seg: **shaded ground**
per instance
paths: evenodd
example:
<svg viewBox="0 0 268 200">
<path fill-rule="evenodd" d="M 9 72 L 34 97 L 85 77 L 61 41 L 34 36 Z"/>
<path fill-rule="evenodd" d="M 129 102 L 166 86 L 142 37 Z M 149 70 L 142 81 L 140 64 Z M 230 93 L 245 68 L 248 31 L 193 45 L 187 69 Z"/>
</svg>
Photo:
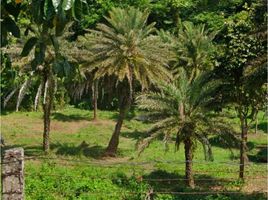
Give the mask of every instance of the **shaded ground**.
<svg viewBox="0 0 268 200">
<path fill-rule="evenodd" d="M 268 132 L 268 125 L 267 120 L 266 122 L 262 122 L 258 124 L 258 130 L 260 130 L 267 134 Z"/>
<path fill-rule="evenodd" d="M 101 158 L 105 149 L 101 146 L 97 145 L 92 146 L 84 141 L 80 144 L 81 145 L 76 146 L 72 144 L 64 143 L 56 143 L 51 145 L 51 149 L 54 150 L 55 150 L 56 155 L 73 156 L 80 156 L 91 157 L 96 159 Z"/>
</svg>

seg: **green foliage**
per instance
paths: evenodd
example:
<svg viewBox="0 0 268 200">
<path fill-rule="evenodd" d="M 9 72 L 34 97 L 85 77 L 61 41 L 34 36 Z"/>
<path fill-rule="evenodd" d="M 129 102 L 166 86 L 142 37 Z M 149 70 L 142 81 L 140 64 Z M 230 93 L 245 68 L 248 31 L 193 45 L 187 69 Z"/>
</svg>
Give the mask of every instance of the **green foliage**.
<svg viewBox="0 0 268 200">
<path fill-rule="evenodd" d="M 267 68 L 265 67 L 267 62 L 266 53 L 266 43 L 267 39 L 254 33 L 254 30 L 258 32 L 262 30 L 260 26 L 255 26 L 254 21 L 252 21 L 252 16 L 256 16 L 254 6 L 249 7 L 247 3 L 242 6 L 243 10 L 230 17 L 225 29 L 222 30 L 225 35 L 223 40 L 224 52 L 218 60 L 219 60 L 220 65 L 216 72 L 218 76 L 222 76 L 226 82 L 223 93 L 224 93 L 223 102 L 226 103 L 233 103 L 236 108 L 240 116 L 249 117 L 254 119 L 259 109 L 263 108 L 263 101 L 265 101 L 265 97 L 264 90 L 265 90 L 267 81 L 264 74 L 267 74 Z M 233 92 L 228 93 L 228 90 Z"/>
<path fill-rule="evenodd" d="M 267 163 L 267 148 L 261 148 L 258 152 L 256 156 L 256 158 L 258 162 L 262 162 Z"/>
<path fill-rule="evenodd" d="M 22 57 L 28 56 L 28 55 L 33 48 L 37 42 L 38 39 L 35 37 L 30 38 L 27 42 L 26 42 L 22 51 L 21 54 Z"/>
<path fill-rule="evenodd" d="M 91 30 L 91 34 L 86 35 L 86 40 L 84 40 L 88 49 L 92 53 L 86 65 L 89 66 L 89 70 L 93 70 L 96 69 L 95 78 L 99 78 L 108 75 L 115 75 L 118 79 L 120 81 L 127 79 L 130 85 L 131 91 L 132 89 L 133 79 L 140 81 L 138 82 L 144 87 L 148 87 L 151 82 L 154 83 L 162 79 L 166 79 L 169 77 L 169 73 L 165 67 L 168 61 L 169 55 L 168 47 L 162 43 L 158 37 L 151 34 L 155 32 L 154 23 L 147 25 L 146 24 L 149 13 L 147 12 L 142 12 L 137 9 L 131 7 L 127 9 L 113 8 L 110 12 L 110 16 L 106 18 L 108 25 L 102 24 L 97 24 L 97 30 Z"/>
<path fill-rule="evenodd" d="M 17 4 L 16 2 L 12 1 L 3 0 L 2 2 L 1 0 L 1 39 L 0 46 L 2 47 L 7 45 L 8 43 L 8 34 L 10 33 L 15 37 L 19 38 L 20 36 L 20 30 L 15 21 L 18 19 L 18 16 L 20 12 L 20 3 Z"/>
<path fill-rule="evenodd" d="M 178 32 L 178 37 L 175 42 L 174 47 L 176 55 L 176 60 L 174 66 L 176 74 L 176 70 L 180 70 L 180 67 L 184 67 L 188 76 L 190 81 L 194 80 L 199 74 L 199 73 L 207 70 L 211 70 L 213 66 L 211 59 L 212 55 L 215 50 L 212 41 L 214 38 L 215 34 L 214 32 L 210 33 L 206 30 L 204 25 L 200 24 L 201 25 L 195 25 L 191 22 L 185 22 L 180 24 Z"/>
<path fill-rule="evenodd" d="M 59 0 L 44 0 L 40 1 L 34 0 L 30 2 L 23 2 L 23 7 L 18 9 L 22 9 L 23 13 L 27 16 L 29 21 L 25 20 L 26 25 L 25 36 L 30 36 L 23 48 L 21 54 L 22 57 L 31 56 L 30 52 L 34 49 L 33 59 L 31 61 L 31 68 L 27 65 L 22 67 L 21 72 L 29 76 L 29 80 L 26 80 L 20 87 L 16 109 L 18 109 L 33 79 L 39 83 L 38 91 L 37 91 L 34 102 L 36 108 L 40 98 L 41 92 L 44 97 L 44 105 L 47 101 L 47 95 L 52 99 L 55 92 L 55 86 L 57 77 L 62 78 L 70 73 L 71 67 L 66 58 L 60 51 L 58 37 L 62 35 L 68 22 L 72 19 L 70 17 L 79 18 L 83 15 L 85 6 L 87 5 L 86 1 L 74 0 L 76 1 L 67 0 L 63 1 Z M 18 11 L 14 17 L 17 18 L 19 13 Z M 61 100 L 60 104 L 64 103 Z M 20 2 L 18 6 L 19 8 Z"/>
<path fill-rule="evenodd" d="M 70 98 L 68 94 L 68 92 L 65 86 L 65 85 L 67 81 L 64 79 L 58 78 L 57 81 L 57 86 L 56 86 L 57 88 L 55 93 L 53 105 L 54 105 L 54 109 L 56 110 L 63 109 L 64 107 L 70 103 Z"/>
<path fill-rule="evenodd" d="M 32 81 L 34 82 L 36 81 L 32 79 L 32 75 L 28 73 L 23 73 L 21 67 L 24 63 L 12 62 L 14 55 L 10 54 L 9 53 L 5 47 L 1 53 L 1 59 L 2 63 L 1 68 L 1 108 L 6 109 L 13 109 L 17 107 L 22 103 L 25 109 L 30 110 L 31 110 L 33 103 L 33 99 L 35 98 L 31 95 L 33 91 L 29 91 L 29 86 Z M 18 96 L 17 100 L 18 98 L 17 104 L 14 100 L 14 96 Z M 25 102 L 21 102 L 22 98 L 24 98 L 27 100 Z"/>
<path fill-rule="evenodd" d="M 4 97 L 16 83 L 16 80 L 17 72 L 12 66 L 12 64 L 9 55 L 4 53 L 1 50 L 1 81 L 0 85 L 1 89 L 1 100 L 3 100 Z M 1 103 L 2 106 L 2 101 Z"/>
<path fill-rule="evenodd" d="M 223 12 L 219 13 L 220 12 L 207 12 L 205 11 L 198 14 L 193 17 L 193 22 L 197 23 L 201 23 L 205 24 L 208 31 L 210 32 L 222 30 L 224 28 L 225 22 L 226 18 L 225 20 L 224 14 Z"/>
<path fill-rule="evenodd" d="M 205 27 L 205 36 L 215 31 L 220 31 L 214 40 L 214 42 L 222 45 L 217 47 L 217 55 L 223 55 L 224 58 L 218 58 L 216 62 L 213 55 L 205 56 L 201 52 L 199 57 L 204 58 L 206 66 L 216 65 L 229 62 L 228 67 L 249 62 L 253 60 L 260 62 L 262 57 L 259 51 L 265 52 L 265 49 L 259 49 L 260 45 L 265 46 L 265 40 L 258 38 L 256 39 L 253 33 L 257 32 L 258 35 L 265 34 L 265 30 L 266 10 L 265 1 L 258 1 L 254 0 L 246 3 L 242 0 L 230 1 L 225 1 L 221 0 L 215 1 L 210 0 L 206 1 L 198 1 L 186 0 L 182 1 L 172 0 L 148 1 L 147 0 L 131 1 L 117 1 L 87 0 L 88 6 L 86 6 L 85 1 L 78 0 L 77 2 L 69 0 L 59 1 L 46 0 L 44 1 L 34 1 L 30 8 L 25 0 L 18 4 L 14 1 L 2 1 L 1 9 L 7 12 L 1 12 L 2 18 L 8 17 L 12 19 L 26 36 L 38 38 L 36 34 L 40 32 L 34 22 L 40 23 L 46 21 L 49 25 L 52 35 L 59 36 L 66 27 L 66 23 L 70 20 L 71 16 L 79 18 L 80 22 L 75 22 L 70 28 L 75 32 L 68 38 L 75 39 L 78 35 L 86 33 L 85 28 L 94 28 L 98 22 L 107 23 L 104 17 L 114 7 L 125 8 L 130 5 L 141 10 L 150 10 L 148 17 L 148 23 L 156 22 L 155 27 L 161 29 L 168 30 L 172 33 L 177 34 L 180 23 L 180 19 L 183 21 L 187 20 L 195 24 L 194 29 L 198 30 L 201 26 Z M 66 55 L 59 51 L 57 38 L 53 37 L 48 38 L 49 51 L 54 51 L 53 48 L 59 53 L 57 57 L 58 61 L 53 62 L 53 71 L 61 77 L 66 76 L 70 70 L 74 71 L 66 61 Z M 32 48 L 36 57 L 32 62 L 33 70 L 45 59 L 44 52 L 44 45 L 38 41 L 35 44 L 37 48 L 35 51 L 33 41 L 31 38 L 26 44 L 22 55 L 28 54 Z M 178 52 L 178 57 L 181 57 L 180 64 L 185 64 L 183 60 L 185 56 Z M 223 44 L 227 44 L 229 40 L 232 40 L 232 46 L 222 48 Z M 14 38 L 7 35 L 8 41 L 15 42 Z M 184 49 L 183 54 L 187 54 L 187 45 L 183 44 Z M 265 71 L 262 70 L 261 76 L 265 77 Z M 210 46 L 205 48 L 205 50 L 211 50 Z M 234 54 L 232 59 L 227 58 Z M 6 35 L 3 31 L 1 37 Z M 3 25 L 2 31 L 6 30 Z M 41 16 L 43 11 L 43 19 Z M 226 48 L 229 52 L 225 52 Z M 233 48 L 235 52 L 231 52 Z M 24 35 L 21 39 L 24 40 Z M 110 104 L 106 102 L 105 105 Z"/>
<path fill-rule="evenodd" d="M 137 200 L 141 199 L 145 195 L 141 195 L 149 188 L 146 184 L 137 182 L 136 177 L 128 177 L 122 172 L 113 174 L 109 177 L 103 178 L 102 170 L 92 167 L 84 167 L 82 172 L 80 168 L 75 168 L 71 170 L 64 168 L 54 166 L 52 163 L 43 163 L 39 169 L 37 169 L 31 166 L 26 170 L 31 171 L 31 175 L 27 176 L 26 181 L 27 188 L 26 186 L 27 199 L 46 199 L 44 200 L 53 199 L 86 199 L 90 198 L 97 199 L 101 199 L 109 197 L 109 199 L 114 200 L 118 199 L 119 195 L 123 199 Z M 140 195 L 131 195 L 131 192 L 140 193 Z M 90 181 L 89 182 L 90 177 L 95 177 Z M 76 179 L 76 176 L 80 177 L 80 179 Z M 124 184 L 121 184 L 123 180 Z M 55 171 L 57 173 L 55 176 Z"/>
<path fill-rule="evenodd" d="M 23 70 L 14 64 L 14 55 L 1 52 L 1 103 L 3 107 L 13 95 L 18 97 L 17 105 L 14 101 L 9 106 L 18 107 L 22 104 L 23 109 L 32 109 L 40 93 L 34 90 L 41 91 L 46 85 L 55 86 L 49 91 L 54 97 L 53 105 L 55 109 L 62 108 L 70 99 L 65 86 L 77 80 L 79 65 L 84 65 L 98 77 L 116 76 L 117 82 L 104 80 L 100 88 L 100 108 L 117 108 L 120 101 L 116 96 L 127 93 L 125 89 L 131 89 L 130 93 L 140 91 L 147 87 L 151 91 L 138 97 L 138 106 L 150 112 L 145 119 L 156 124 L 146 124 L 128 119 L 136 113 L 129 115 L 122 132 L 123 141 L 120 145 L 119 155 L 135 157 L 132 148 L 137 139 L 145 138 L 146 145 L 163 133 L 166 146 L 177 137 L 177 145 L 190 135 L 194 141 L 199 141 L 203 146 L 206 156 L 210 151 L 211 145 L 216 146 L 216 158 L 222 160 L 230 158 L 222 148 L 237 147 L 237 142 L 228 128 L 234 126 L 226 122 L 226 118 L 210 110 L 218 103 L 218 107 L 228 105 L 235 108 L 241 118 L 254 121 L 258 113 L 265 108 L 267 92 L 267 18 L 266 1 L 222 0 L 161 0 L 157 1 L 143 0 L 136 1 L 90 0 L 44 0 L 20 1 L 2 0 L 1 5 L 1 45 L 11 49 L 13 44 L 25 43 L 20 56 L 32 58 L 31 67 L 21 59 Z M 144 199 L 143 193 L 149 189 L 149 184 L 140 184 L 135 177 L 122 171 L 113 173 L 107 180 L 97 179 L 93 181 L 83 180 L 89 175 L 101 176 L 104 172 L 110 175 L 110 171 L 97 171 L 93 168 L 70 168 L 56 167 L 51 162 L 40 167 L 41 175 L 33 174 L 38 166 L 34 164 L 32 168 L 28 169 L 31 175 L 26 177 L 28 199 L 107 199 L 107 195 L 97 196 L 90 196 L 90 192 L 104 191 L 110 194 L 109 199 L 118 199 L 118 193 L 125 199 Z M 55 143 L 54 153 L 58 155 L 83 158 L 98 157 L 104 151 L 102 145 L 107 143 L 113 124 L 113 120 L 118 116 L 114 113 L 100 112 L 100 116 L 107 120 L 97 125 L 92 123 L 73 134 L 72 129 L 63 131 L 53 130 L 56 139 L 68 144 Z M 40 143 L 37 136 L 39 119 L 42 115 L 24 112 L 6 116 L 12 124 L 5 126 L 6 136 L 14 144 L 27 146 L 26 151 Z M 171 195 L 157 195 L 155 199 L 196 199 L 205 200 L 216 199 L 220 200 L 237 199 L 265 199 L 262 195 L 241 195 L 228 195 L 191 196 L 179 197 Z M 74 109 L 52 114 L 55 122 L 62 121 L 66 124 L 79 120 L 75 127 L 89 119 L 90 113 Z M 162 153 L 157 139 L 139 160 L 148 160 L 174 158 L 174 154 Z M 256 137 L 254 142 L 247 143 L 253 162 L 267 162 L 266 148 L 256 152 L 257 145 L 264 141 Z M 223 83 L 219 88 L 218 82 L 207 82 L 212 76 L 206 76 L 202 81 L 203 71 L 215 68 L 213 76 L 221 79 Z M 176 69 L 179 80 L 162 83 L 170 78 L 170 70 L 166 67 L 171 65 Z M 77 35 L 87 32 L 86 28 L 91 28 L 91 32 L 68 46 L 62 45 L 69 39 L 75 40 Z M 83 109 L 91 109 L 90 98 L 83 96 L 84 102 L 76 104 Z M 181 118 L 180 107 L 181 101 L 185 105 L 186 124 L 180 123 Z M 85 148 L 80 148 L 81 140 L 90 139 L 91 144 L 102 144 Z M 22 123 L 23 127 L 13 124 L 29 115 L 34 122 Z M 82 53 L 69 63 L 66 53 Z M 160 164 L 159 167 L 171 171 L 181 167 Z M 201 157 L 202 147 L 195 142 L 196 157 Z M 241 181 L 233 181 L 227 187 L 243 187 Z M 118 82 L 130 83 L 121 86 L 110 96 Z M 151 134 L 147 139 L 144 131 L 152 125 Z M 68 26 L 72 18 L 82 21 Z M 210 164 L 206 169 L 225 168 Z M 64 35 L 67 29 L 75 31 L 72 35 Z M 83 179 L 69 178 L 73 175 L 83 175 Z M 50 176 L 49 172 L 59 174 L 61 178 Z M 135 196 L 126 194 L 133 191 L 141 194 Z M 218 133 L 219 137 L 210 137 L 210 133 Z M 75 85 L 71 90 L 76 91 L 81 90 Z M 233 158 L 236 158 L 237 150 L 233 149 Z M 156 28 L 169 32 L 160 31 L 158 37 Z M 170 47 L 175 49 L 175 59 Z M 182 154 L 175 154 L 178 158 L 182 159 Z M 65 77 L 69 74 L 73 75 L 72 79 Z M 216 175 L 228 176 L 220 173 L 216 171 Z M 76 48 L 84 50 L 73 52 Z M 238 121 L 233 118 L 228 121 Z M 266 122 L 260 122 L 265 127 Z M 186 69 L 181 73 L 181 68 Z M 160 84 L 160 88 L 154 87 Z"/>
</svg>

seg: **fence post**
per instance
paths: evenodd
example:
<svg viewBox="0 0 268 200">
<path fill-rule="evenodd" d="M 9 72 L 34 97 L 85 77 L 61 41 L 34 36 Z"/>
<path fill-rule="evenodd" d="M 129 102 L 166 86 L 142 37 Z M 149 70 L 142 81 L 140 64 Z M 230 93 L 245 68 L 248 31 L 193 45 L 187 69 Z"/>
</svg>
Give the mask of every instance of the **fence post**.
<svg viewBox="0 0 268 200">
<path fill-rule="evenodd" d="M 2 199 L 5 200 L 23 200 L 24 198 L 24 152 L 23 148 L 13 148 L 15 149 L 10 149 L 5 151 L 4 154 L 2 161 Z"/>
</svg>

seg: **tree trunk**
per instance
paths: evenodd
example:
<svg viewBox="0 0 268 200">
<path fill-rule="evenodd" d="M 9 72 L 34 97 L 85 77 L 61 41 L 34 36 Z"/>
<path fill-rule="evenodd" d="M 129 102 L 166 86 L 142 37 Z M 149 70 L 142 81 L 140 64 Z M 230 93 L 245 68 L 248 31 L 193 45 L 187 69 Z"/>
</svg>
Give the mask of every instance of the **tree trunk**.
<svg viewBox="0 0 268 200">
<path fill-rule="evenodd" d="M 183 123 L 185 120 L 185 116 L 184 112 L 185 114 L 184 108 L 184 104 L 181 102 L 180 102 L 178 107 L 179 109 L 180 118 Z"/>
<path fill-rule="evenodd" d="M 43 119 L 44 123 L 43 142 L 43 150 L 44 152 L 48 152 L 50 148 L 49 138 L 50 134 L 50 118 L 52 105 L 53 97 L 53 82 L 52 77 L 49 77 L 45 75 L 44 80 L 44 95 L 43 108 L 44 114 Z"/>
<path fill-rule="evenodd" d="M 125 117 L 130 108 L 132 100 L 132 96 L 131 91 L 126 91 L 124 85 L 121 91 L 123 95 L 121 99 L 121 101 L 119 109 L 119 116 L 116 124 L 115 129 L 107 147 L 104 155 L 107 156 L 112 156 L 112 157 L 116 156 L 117 150 L 118 148 L 120 131 Z M 130 90 L 132 89 L 131 87 Z"/>
<path fill-rule="evenodd" d="M 93 120 L 97 120 L 97 108 L 98 92 L 98 80 L 95 80 L 92 87 L 93 103 Z"/>
<path fill-rule="evenodd" d="M 258 130 L 258 116 L 256 114 L 255 127 L 255 134 L 257 134 Z"/>
<path fill-rule="evenodd" d="M 247 149 L 247 145 L 246 147 L 247 139 L 247 133 L 248 129 L 247 125 L 247 121 L 246 117 L 242 116 L 244 117 L 240 117 L 241 127 L 241 136 L 240 153 L 240 167 L 239 178 L 244 179 L 244 175 L 245 163 L 248 159 L 247 158 L 247 153 L 246 155 Z"/>
<path fill-rule="evenodd" d="M 46 152 L 50 151 L 49 150 L 49 141 L 50 125 L 50 115 L 51 105 L 50 107 L 49 103 L 45 103 L 47 104 L 43 105 L 44 113 L 44 124 L 43 141 L 43 150 Z"/>
<path fill-rule="evenodd" d="M 119 117 L 116 124 L 115 129 L 107 147 L 105 153 L 106 156 L 112 156 L 112 157 L 116 156 L 117 151 L 119 142 L 119 138 L 120 132 L 126 112 L 125 111 L 120 109 Z"/>
<path fill-rule="evenodd" d="M 193 164 L 192 162 L 193 158 L 192 147 L 193 144 L 190 138 L 188 138 L 184 140 L 185 154 L 185 174 L 186 184 L 188 187 L 193 188 L 195 187 L 193 175 L 192 168 Z"/>
</svg>

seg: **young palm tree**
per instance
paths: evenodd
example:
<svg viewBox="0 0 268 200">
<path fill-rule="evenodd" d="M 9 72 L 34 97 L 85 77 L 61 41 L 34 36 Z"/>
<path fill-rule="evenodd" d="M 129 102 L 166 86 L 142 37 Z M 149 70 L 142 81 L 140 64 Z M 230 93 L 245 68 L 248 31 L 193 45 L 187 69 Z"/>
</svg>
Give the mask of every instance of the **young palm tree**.
<svg viewBox="0 0 268 200">
<path fill-rule="evenodd" d="M 87 44 L 92 55 L 86 66 L 89 71 L 96 70 L 95 77 L 97 79 L 106 75 L 110 76 L 112 75 L 117 77 L 118 81 L 117 85 L 122 88 L 119 100 L 119 117 L 113 134 L 106 151 L 106 155 L 113 156 L 116 154 L 119 141 L 119 136 L 123 121 L 132 103 L 133 89 L 133 84 L 134 80 L 140 83 L 143 88 L 149 87 L 150 84 L 156 83 L 160 80 L 167 80 L 169 77 L 169 73 L 166 68 L 170 54 L 168 50 L 168 46 L 162 42 L 158 36 L 151 34 L 155 32 L 154 23 L 148 25 L 146 24 L 149 13 L 147 11 L 143 12 L 131 7 L 125 9 L 117 8 L 113 8 L 109 13 L 109 17 L 106 17 L 107 25 L 103 24 L 97 24 L 97 30 L 91 30 L 91 33 L 86 35 Z"/>
<path fill-rule="evenodd" d="M 172 134 L 176 134 L 176 144 L 177 148 L 180 143 L 184 143 L 185 155 L 185 170 L 186 184 L 193 188 L 194 186 L 194 182 L 192 169 L 193 163 L 193 151 L 198 140 L 203 146 L 206 160 L 212 160 L 212 152 L 208 137 L 210 133 L 217 133 L 221 136 L 229 135 L 228 139 L 234 139 L 233 133 L 229 125 L 224 122 L 222 118 L 214 116 L 213 112 L 208 112 L 208 107 L 210 107 L 214 101 L 213 95 L 220 84 L 215 81 L 213 81 L 206 83 L 209 74 L 202 74 L 190 83 L 186 72 L 184 69 L 180 68 L 179 78 L 172 83 L 161 83 L 160 92 L 149 92 L 138 96 L 137 99 L 138 108 L 143 110 L 150 111 L 145 116 L 147 119 L 155 123 L 150 131 L 149 129 L 150 136 L 141 141 L 138 145 L 140 152 L 144 150 L 150 143 L 150 142 L 160 134 L 165 134 L 165 138 L 170 138 Z"/>
</svg>

